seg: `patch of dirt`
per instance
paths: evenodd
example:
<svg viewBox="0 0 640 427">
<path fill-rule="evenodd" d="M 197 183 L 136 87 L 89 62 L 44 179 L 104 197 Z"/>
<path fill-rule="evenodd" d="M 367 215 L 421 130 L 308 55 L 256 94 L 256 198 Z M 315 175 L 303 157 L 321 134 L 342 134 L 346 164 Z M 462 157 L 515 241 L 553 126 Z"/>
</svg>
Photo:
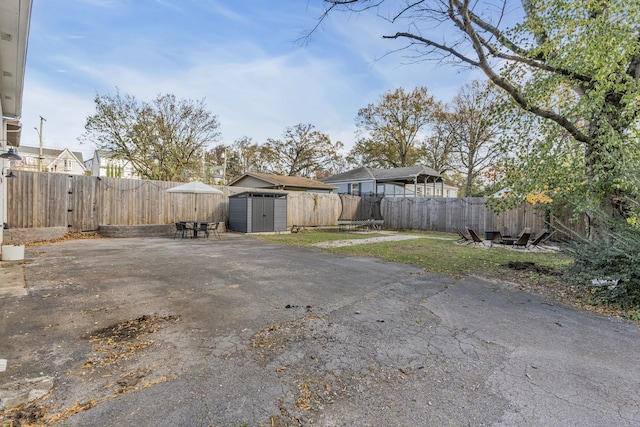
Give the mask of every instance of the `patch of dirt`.
<svg viewBox="0 0 640 427">
<path fill-rule="evenodd" d="M 63 241 L 83 239 L 101 239 L 106 238 L 98 233 L 100 232 L 94 231 L 96 232 L 69 232 L 64 236 L 59 238 L 40 241 L 34 242 L 25 242 L 23 245 L 33 247 L 40 246 L 52 243 L 63 242 Z"/>
<path fill-rule="evenodd" d="M 389 235 L 391 236 L 386 236 L 362 239 L 357 239 L 341 240 L 320 242 L 313 245 L 313 246 L 327 248 L 339 247 L 368 244 L 383 242 L 394 241 L 398 241 L 414 239 L 419 238 L 423 238 L 426 236 L 412 235 Z"/>
<path fill-rule="evenodd" d="M 562 273 L 547 267 L 537 265 L 533 262 L 512 261 L 500 266 L 511 270 L 524 271 L 529 271 L 544 275 L 557 276 L 561 276 Z"/>
<path fill-rule="evenodd" d="M 165 326 L 169 322 L 179 322 L 180 316 L 143 315 L 139 317 L 95 330 L 86 337 L 92 344 L 91 352 L 92 356 L 76 371 L 69 371 L 68 382 L 78 381 L 85 384 L 89 383 L 93 385 L 88 394 L 94 397 L 71 405 L 51 400 L 52 391 L 46 396 L 0 413 L 0 427 L 35 426 L 44 426 L 62 422 L 82 411 L 90 409 L 103 401 L 152 386 L 170 379 L 169 375 L 153 370 L 158 367 L 150 364 L 150 358 L 141 363 L 139 355 L 143 355 L 142 351 L 157 344 L 149 336 Z"/>
<path fill-rule="evenodd" d="M 179 320 L 179 316 L 166 316 L 144 315 L 137 318 L 96 330 L 89 335 L 89 339 L 93 341 L 105 339 L 117 342 L 128 340 L 136 339 L 154 332 L 158 329 L 163 322 L 172 321 L 174 322 Z"/>
</svg>

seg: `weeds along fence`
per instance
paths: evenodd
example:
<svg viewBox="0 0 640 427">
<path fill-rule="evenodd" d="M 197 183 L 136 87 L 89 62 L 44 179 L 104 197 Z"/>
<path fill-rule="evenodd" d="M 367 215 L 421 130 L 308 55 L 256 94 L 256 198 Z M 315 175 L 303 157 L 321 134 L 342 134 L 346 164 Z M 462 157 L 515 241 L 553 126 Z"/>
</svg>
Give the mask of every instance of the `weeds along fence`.
<svg viewBox="0 0 640 427">
<path fill-rule="evenodd" d="M 178 220 L 227 221 L 229 213 L 229 196 L 254 189 L 235 187 L 218 187 L 224 194 L 167 193 L 168 189 L 181 183 L 70 175 L 42 172 L 15 171 L 19 179 L 7 180 L 8 228 L 66 227 L 71 231 L 94 231 L 101 225 L 128 225 L 169 224 Z M 384 219 L 386 229 L 417 229 L 435 231 L 454 232 L 454 225 L 462 229 L 467 226 L 474 228 L 478 233 L 506 229 L 513 235 L 518 233 L 525 227 L 531 227 L 534 233 L 545 227 L 545 219 L 530 205 L 524 204 L 517 209 L 497 214 L 485 205 L 485 198 L 379 198 L 300 192 L 289 192 L 287 198 L 287 226 L 335 226 L 338 220 Z"/>
</svg>

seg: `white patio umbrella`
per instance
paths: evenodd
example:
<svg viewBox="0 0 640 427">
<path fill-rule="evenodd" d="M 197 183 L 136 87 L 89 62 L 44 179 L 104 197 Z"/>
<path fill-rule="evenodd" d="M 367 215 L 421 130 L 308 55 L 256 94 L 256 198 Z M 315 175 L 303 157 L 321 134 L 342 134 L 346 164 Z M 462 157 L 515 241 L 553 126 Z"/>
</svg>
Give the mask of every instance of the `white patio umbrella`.
<svg viewBox="0 0 640 427">
<path fill-rule="evenodd" d="M 203 183 L 199 181 L 193 181 L 165 190 L 169 193 L 187 193 L 194 194 L 194 214 L 197 215 L 197 199 L 197 194 L 224 194 L 224 192 L 218 189 Z M 193 219 L 198 220 L 197 216 Z"/>
<path fill-rule="evenodd" d="M 176 193 L 182 193 L 205 194 L 223 194 L 223 191 L 203 183 L 199 181 L 193 181 L 188 183 L 187 183 L 168 189 L 167 192 Z"/>
</svg>

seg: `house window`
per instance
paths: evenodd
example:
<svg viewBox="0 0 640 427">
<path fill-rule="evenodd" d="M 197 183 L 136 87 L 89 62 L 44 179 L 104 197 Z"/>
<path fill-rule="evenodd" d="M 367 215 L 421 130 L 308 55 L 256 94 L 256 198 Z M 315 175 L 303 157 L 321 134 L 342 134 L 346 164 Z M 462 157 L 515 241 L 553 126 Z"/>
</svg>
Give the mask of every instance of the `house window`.
<svg viewBox="0 0 640 427">
<path fill-rule="evenodd" d="M 446 190 L 446 197 L 450 197 L 450 190 Z"/>
<path fill-rule="evenodd" d="M 360 184 L 358 183 L 352 183 L 350 186 L 350 194 L 355 195 L 359 195 L 360 193 Z"/>
</svg>

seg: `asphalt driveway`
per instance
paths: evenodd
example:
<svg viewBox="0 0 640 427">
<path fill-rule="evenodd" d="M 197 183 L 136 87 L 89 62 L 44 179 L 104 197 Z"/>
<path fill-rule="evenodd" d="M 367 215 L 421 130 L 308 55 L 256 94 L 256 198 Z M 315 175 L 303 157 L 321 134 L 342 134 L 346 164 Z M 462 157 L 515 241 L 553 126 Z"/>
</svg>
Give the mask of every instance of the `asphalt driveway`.
<svg viewBox="0 0 640 427">
<path fill-rule="evenodd" d="M 461 280 L 422 273 L 415 267 L 267 243 L 248 236 L 228 234 L 220 241 L 157 239 L 105 239 L 69 241 L 28 248 L 24 268 L 28 295 L 0 297 L 0 359 L 7 359 L 6 372 L 0 372 L 0 389 L 23 386 L 49 391 L 47 395 L 2 415 L 16 424 L 47 421 L 68 426 L 160 425 L 183 426 L 277 426 L 300 425 L 341 426 L 517 426 L 640 426 L 640 372 L 637 363 L 640 352 L 640 330 L 633 324 L 585 312 L 472 276 Z"/>
</svg>

